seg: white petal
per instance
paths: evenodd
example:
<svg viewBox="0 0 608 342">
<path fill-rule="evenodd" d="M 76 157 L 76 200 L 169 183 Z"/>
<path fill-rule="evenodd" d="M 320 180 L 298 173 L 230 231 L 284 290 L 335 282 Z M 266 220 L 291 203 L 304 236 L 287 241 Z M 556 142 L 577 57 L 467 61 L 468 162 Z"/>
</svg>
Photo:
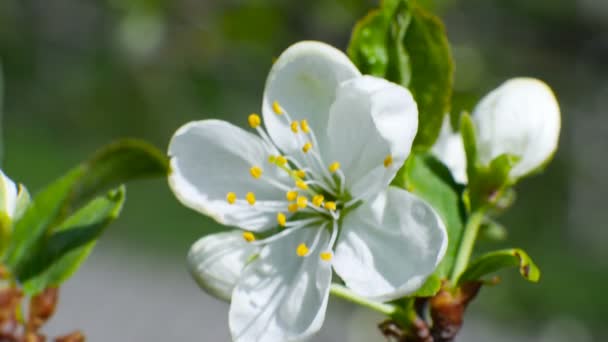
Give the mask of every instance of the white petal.
<svg viewBox="0 0 608 342">
<path fill-rule="evenodd" d="M 476 128 L 479 159 L 481 163 L 487 164 L 493 159 L 502 154 L 507 153 L 519 156 L 521 159 L 511 172 L 511 178 L 518 178 L 527 174 L 540 167 L 551 158 L 557 147 L 561 122 L 559 106 L 551 89 L 542 81 L 530 78 L 516 78 L 508 81 L 484 97 L 476 107 L 473 113 L 473 118 Z"/>
<path fill-rule="evenodd" d="M 386 192 L 382 193 L 372 202 L 365 203 L 344 218 L 341 234 L 337 244 L 333 261 L 335 270 L 350 289 L 362 296 L 384 301 L 399 298 L 417 290 L 434 270 L 443 257 L 447 244 L 447 235 L 444 224 L 434 210 L 427 204 L 408 192 L 391 186 Z"/>
<path fill-rule="evenodd" d="M 307 119 L 310 126 L 316 134 L 321 150 L 325 150 L 324 145 L 326 140 L 325 133 L 329 113 L 329 109 L 335 98 L 335 94 L 338 84 L 361 74 L 344 53 L 324 43 L 311 41 L 304 41 L 293 45 L 283 52 L 274 64 L 268 76 L 264 92 L 263 109 L 263 114 L 268 133 L 277 145 L 285 152 L 290 154 L 301 147 L 298 143 L 284 118 L 275 114 L 272 108 L 273 101 L 277 101 L 289 114 L 295 120 Z"/>
<path fill-rule="evenodd" d="M 324 320 L 332 274 L 330 263 L 321 260 L 318 254 L 327 248 L 329 237 L 328 231 L 315 228 L 304 228 L 266 246 L 262 251 L 259 258 L 247 266 L 233 293 L 229 317 L 231 333 L 235 342 L 279 342 L 299 340 L 308 337 L 319 330 Z M 305 243 L 311 248 L 308 257 L 297 257 L 296 249 L 300 243 Z M 318 236 L 318 242 L 314 248 L 310 247 Z"/>
<path fill-rule="evenodd" d="M 346 178 L 347 187 L 353 196 L 357 197 L 364 192 L 374 195 L 386 187 L 409 155 L 418 125 L 418 112 L 416 103 L 408 90 L 396 84 L 371 76 L 362 76 L 346 82 L 339 87 L 336 100 L 331 108 L 328 129 L 330 156 L 331 161 L 339 161 Z M 394 161 L 387 169 L 384 165 L 384 159 L 390 155 Z"/>
<path fill-rule="evenodd" d="M 0 170 L 0 212 L 3 212 L 11 218 L 13 218 L 16 209 L 18 193 L 17 187 L 15 183 L 9 178 Z"/>
<path fill-rule="evenodd" d="M 243 237 L 241 231 L 232 231 L 208 235 L 198 240 L 191 248 L 188 254 L 188 263 L 190 272 L 199 285 L 203 289 L 212 295 L 224 300 L 229 301 L 233 290 L 246 264 L 251 257 L 258 252 L 258 247 L 246 242 Z"/>
<path fill-rule="evenodd" d="M 430 151 L 442 162 L 448 167 L 455 181 L 461 184 L 467 184 L 466 163 L 466 157 L 462 137 L 458 132 L 453 131 L 450 122 L 450 116 L 446 115 L 438 138 Z"/>
<path fill-rule="evenodd" d="M 212 217 L 222 224 L 230 225 L 253 231 L 257 231 L 276 226 L 276 212 L 261 211 L 257 208 L 284 200 L 284 192 L 259 179 L 254 179 L 250 174 L 250 167 L 257 166 L 263 168 L 265 176 L 277 179 L 287 177 L 276 168 L 268 164 L 267 157 L 271 153 L 260 138 L 224 121 L 216 120 L 204 120 L 189 123 L 179 129 L 172 138 L 168 152 L 171 158 L 171 173 L 169 177 L 169 184 L 177 198 L 186 206 Z M 227 202 L 226 197 L 229 192 L 234 192 L 241 201 L 248 192 L 253 192 L 258 200 L 253 207 L 244 200 L 231 205 Z"/>
</svg>

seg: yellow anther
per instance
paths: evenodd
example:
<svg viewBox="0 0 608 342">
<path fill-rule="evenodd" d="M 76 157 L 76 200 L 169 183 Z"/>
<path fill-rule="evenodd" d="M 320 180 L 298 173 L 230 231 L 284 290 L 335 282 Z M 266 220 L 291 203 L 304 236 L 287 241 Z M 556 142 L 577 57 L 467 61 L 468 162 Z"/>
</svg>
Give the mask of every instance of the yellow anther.
<svg viewBox="0 0 608 342">
<path fill-rule="evenodd" d="M 286 194 L 286 199 L 289 201 L 295 201 L 298 195 L 297 191 L 295 191 L 291 190 L 293 191 L 288 191 Z"/>
<path fill-rule="evenodd" d="M 276 162 L 276 156 L 274 155 L 269 155 L 268 160 L 269 163 L 271 164 L 275 164 Z"/>
<path fill-rule="evenodd" d="M 320 258 L 324 261 L 330 261 L 332 258 L 333 254 L 330 252 L 321 252 L 320 254 Z"/>
<path fill-rule="evenodd" d="M 330 164 L 328 168 L 331 173 L 335 173 L 340 167 L 340 163 L 336 161 L 331 164 Z"/>
<path fill-rule="evenodd" d="M 277 215 L 277 221 L 280 226 L 284 227 L 286 224 L 287 219 L 284 213 L 279 212 Z"/>
<path fill-rule="evenodd" d="M 279 166 L 285 166 L 287 163 L 287 158 L 281 155 L 277 155 L 275 159 L 275 163 Z"/>
<path fill-rule="evenodd" d="M 234 192 L 230 192 L 226 195 L 226 199 L 229 204 L 234 204 L 236 202 L 237 196 Z"/>
<path fill-rule="evenodd" d="M 247 202 L 251 205 L 254 205 L 256 201 L 256 198 L 254 194 L 255 193 L 249 192 L 246 194 L 246 198 Z"/>
<path fill-rule="evenodd" d="M 389 155 L 385 158 L 383 163 L 385 168 L 387 168 L 392 165 L 393 161 L 393 159 L 391 155 Z"/>
<path fill-rule="evenodd" d="M 299 196 L 297 199 L 297 204 L 299 208 L 306 208 L 306 207 L 308 203 L 308 199 L 304 196 Z"/>
<path fill-rule="evenodd" d="M 297 170 L 296 172 L 295 170 L 295 175 L 300 178 L 305 178 L 306 176 L 306 172 L 303 170 Z"/>
<path fill-rule="evenodd" d="M 250 232 L 244 232 L 242 236 L 248 242 L 252 242 L 256 240 L 254 234 Z"/>
<path fill-rule="evenodd" d="M 256 166 L 252 167 L 251 166 L 250 172 L 251 176 L 256 179 L 260 178 L 262 175 L 262 170 L 260 167 Z"/>
<path fill-rule="evenodd" d="M 305 120 L 301 120 L 300 125 L 301 130 L 305 133 L 309 133 L 310 131 L 310 129 L 307 120 L 303 119 Z"/>
<path fill-rule="evenodd" d="M 328 201 L 324 203 L 324 207 L 327 209 L 331 211 L 335 211 L 337 207 L 335 202 L 332 201 Z"/>
<path fill-rule="evenodd" d="M 324 197 L 323 195 L 319 194 L 317 195 L 315 195 L 312 200 L 313 205 L 318 206 L 316 207 L 321 207 L 323 203 Z"/>
<path fill-rule="evenodd" d="M 293 122 L 292 122 L 290 126 L 291 126 L 291 129 L 293 133 L 298 133 L 298 123 L 299 122 L 295 121 Z"/>
<path fill-rule="evenodd" d="M 303 181 L 299 180 L 295 182 L 296 187 L 297 187 L 303 190 L 307 190 L 308 188 L 308 184 L 307 184 Z"/>
<path fill-rule="evenodd" d="M 308 255 L 309 251 L 308 247 L 303 243 L 302 243 L 297 247 L 296 251 L 297 255 L 301 257 L 304 257 Z"/>
<path fill-rule="evenodd" d="M 274 101 L 272 104 L 272 108 L 274 112 L 278 115 L 280 115 L 284 114 L 284 110 L 283 109 L 277 101 Z"/>
<path fill-rule="evenodd" d="M 305 154 L 306 153 L 312 148 L 312 143 L 308 142 L 307 143 L 306 142 L 302 148 L 302 150 Z"/>
<path fill-rule="evenodd" d="M 253 128 L 257 128 L 261 123 L 261 119 L 259 115 L 255 113 L 253 113 L 249 115 L 248 120 L 249 125 Z"/>
<path fill-rule="evenodd" d="M 294 213 L 292 212 L 296 212 L 298 209 L 298 204 L 296 203 L 290 203 L 288 206 L 288 211 Z"/>
</svg>

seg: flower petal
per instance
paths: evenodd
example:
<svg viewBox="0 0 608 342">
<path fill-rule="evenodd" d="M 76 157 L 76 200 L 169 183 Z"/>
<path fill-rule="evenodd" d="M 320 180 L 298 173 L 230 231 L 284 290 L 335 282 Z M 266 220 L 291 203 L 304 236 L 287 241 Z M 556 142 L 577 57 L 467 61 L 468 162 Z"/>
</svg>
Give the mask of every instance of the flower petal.
<svg viewBox="0 0 608 342">
<path fill-rule="evenodd" d="M 5 212 L 8 217 L 13 218 L 16 208 L 17 204 L 18 190 L 16 184 L 9 178 L 0 170 L 0 212 Z"/>
<path fill-rule="evenodd" d="M 450 116 L 446 115 L 444 119 L 440 134 L 431 151 L 436 157 L 448 167 L 455 181 L 461 184 L 466 184 L 468 180 L 466 170 L 467 165 L 462 136 L 457 132 L 453 131 L 450 122 Z"/>
<path fill-rule="evenodd" d="M 387 191 L 380 194 L 371 202 L 365 203 L 344 218 L 341 234 L 336 247 L 334 261 L 334 269 L 350 289 L 362 296 L 384 301 L 400 298 L 417 290 L 434 270 L 443 257 L 447 246 L 447 234 L 444 224 L 434 210 L 425 202 L 404 190 L 390 186 Z"/>
<path fill-rule="evenodd" d="M 233 290 L 240 276 L 249 259 L 258 252 L 259 248 L 245 241 L 241 231 L 232 231 L 208 235 L 195 242 L 188 253 L 188 261 L 189 269 L 192 275 L 201 288 L 210 294 L 220 299 L 229 301 Z"/>
<path fill-rule="evenodd" d="M 290 153 L 301 148 L 297 142 L 285 118 L 277 115 L 273 110 L 273 104 L 276 100 L 289 114 L 293 120 L 299 120 L 306 119 L 316 134 L 321 152 L 325 150 L 324 146 L 326 139 L 325 134 L 330 107 L 334 100 L 336 90 L 341 82 L 361 75 L 357 69 L 344 53 L 324 43 L 312 41 L 304 41 L 293 45 L 283 52 L 274 64 L 268 76 L 264 90 L 263 109 L 264 120 L 269 134 L 275 143 L 286 153 Z"/>
<path fill-rule="evenodd" d="M 365 193 L 372 197 L 388 185 L 409 155 L 418 125 L 418 113 L 417 106 L 411 94 L 407 89 L 383 79 L 370 76 L 362 76 L 343 83 L 338 90 L 336 100 L 331 108 L 328 129 L 330 156 L 331 161 L 339 161 L 345 175 L 347 187 L 355 198 Z M 393 162 L 386 168 L 384 162 L 389 155 Z"/>
<path fill-rule="evenodd" d="M 229 317 L 230 327 L 234 342 L 279 342 L 297 340 L 310 336 L 319 330 L 324 320 L 332 274 L 330 262 L 320 260 L 319 253 L 326 249 L 330 234 L 324 229 L 312 228 L 304 228 L 270 244 L 263 249 L 258 259 L 247 266 L 233 293 Z M 295 253 L 300 243 L 306 243 L 310 248 L 308 256 L 302 258 Z"/>
<path fill-rule="evenodd" d="M 169 153 L 171 160 L 171 173 L 169 177 L 169 184 L 177 198 L 186 206 L 212 217 L 222 224 L 236 226 L 248 230 L 257 231 L 276 226 L 276 211 L 258 209 L 264 207 L 275 207 L 284 201 L 284 192 L 259 179 L 254 179 L 249 172 L 251 167 L 258 166 L 264 169 L 264 176 L 283 181 L 287 176 L 274 167 L 268 166 L 267 157 L 271 152 L 260 138 L 222 120 L 205 120 L 186 124 L 177 131 L 170 142 Z M 256 198 L 256 205 L 250 205 L 243 200 L 248 192 L 253 192 Z M 234 192 L 240 201 L 230 205 L 226 199 L 228 192 Z"/>
<path fill-rule="evenodd" d="M 561 123 L 559 106 L 552 91 L 546 84 L 539 80 L 530 78 L 515 78 L 506 82 L 483 98 L 476 107 L 473 113 L 473 118 L 476 128 L 478 151 L 480 163 L 488 165 L 494 158 L 506 153 L 515 155 L 521 158 L 511 171 L 511 178 L 519 178 L 537 169 L 550 159 L 557 148 Z"/>
</svg>

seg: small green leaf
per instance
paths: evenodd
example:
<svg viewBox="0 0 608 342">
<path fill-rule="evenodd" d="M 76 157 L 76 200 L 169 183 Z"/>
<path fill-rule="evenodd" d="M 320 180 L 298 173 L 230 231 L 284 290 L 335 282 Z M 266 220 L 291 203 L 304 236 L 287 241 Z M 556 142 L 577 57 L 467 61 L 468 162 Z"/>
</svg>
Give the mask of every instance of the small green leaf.
<svg viewBox="0 0 608 342">
<path fill-rule="evenodd" d="M 484 255 L 472 262 L 458 280 L 458 285 L 470 281 L 476 281 L 480 280 L 487 275 L 506 268 L 518 267 L 521 275 L 527 280 L 531 282 L 538 282 L 540 278 L 540 271 L 531 259 L 527 253 L 520 249 L 508 249 L 491 252 Z"/>
<path fill-rule="evenodd" d="M 428 148 L 433 145 L 439 133 L 445 113 L 449 113 L 453 80 L 453 62 L 444 26 L 439 19 L 412 0 L 384 0 L 378 9 L 373 10 L 355 25 L 347 51 L 350 58 L 362 73 L 381 77 L 409 88 L 418 104 L 419 114 L 419 127 L 414 146 Z"/>
<path fill-rule="evenodd" d="M 429 276 L 424 284 L 413 294 L 409 297 L 432 297 L 438 293 L 441 288 L 442 282 L 440 278 L 436 274 L 432 274 L 434 275 Z"/>
<path fill-rule="evenodd" d="M 450 171 L 439 161 L 430 154 L 412 153 L 405 165 L 399 172 L 392 183 L 409 191 L 423 199 L 433 207 L 439 214 L 446 226 L 448 234 L 448 246 L 446 254 L 434 274 L 443 279 L 450 274 L 456 257 L 457 249 L 462 236 L 464 224 L 464 208 L 460 199 L 462 187 L 453 180 Z"/>
<path fill-rule="evenodd" d="M 160 151 L 146 143 L 134 140 L 124 140 L 110 145 L 96 153 L 93 158 L 75 168 L 62 177 L 45 188 L 35 197 L 20 219 L 16 221 L 8 250 L 4 257 L 5 263 L 18 279 L 27 274 L 30 278 L 34 275 L 28 270 L 31 263 L 31 259 L 38 251 L 43 249 L 48 237 L 52 235 L 65 221 L 69 217 L 83 205 L 91 201 L 96 196 L 119 186 L 123 183 L 135 179 L 155 177 L 164 177 L 168 171 L 168 160 Z"/>
<path fill-rule="evenodd" d="M 48 287 L 55 287 L 60 285 L 74 273 L 86 259 L 92 250 L 100 236 L 108 225 L 119 216 L 125 199 L 125 188 L 121 187 L 102 196 L 97 197 L 64 221 L 60 226 L 56 228 L 54 233 L 47 237 L 42 245 L 21 269 L 20 279 L 23 283 L 25 292 L 30 295 L 36 294 Z"/>
</svg>

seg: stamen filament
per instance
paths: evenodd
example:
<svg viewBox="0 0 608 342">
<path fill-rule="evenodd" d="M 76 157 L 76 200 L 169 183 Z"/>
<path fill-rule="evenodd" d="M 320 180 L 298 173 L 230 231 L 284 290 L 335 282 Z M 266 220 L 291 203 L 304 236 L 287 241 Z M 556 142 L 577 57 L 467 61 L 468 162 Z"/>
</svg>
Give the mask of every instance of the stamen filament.
<svg viewBox="0 0 608 342">
<path fill-rule="evenodd" d="M 339 231 L 338 226 L 338 222 L 339 221 L 335 220 L 333 222 L 332 232 L 328 246 L 329 246 L 328 249 L 333 250 L 334 245 L 337 239 L 338 233 Z"/>
<path fill-rule="evenodd" d="M 337 196 L 336 192 L 332 189 L 323 183 L 315 180 L 311 180 L 304 182 L 309 185 L 313 185 L 318 186 L 327 192 L 334 196 Z"/>
<path fill-rule="evenodd" d="M 309 219 L 294 221 L 287 223 L 287 227 L 290 229 L 285 229 L 276 234 L 269 237 L 265 239 L 259 240 L 252 242 L 253 245 L 262 245 L 270 243 L 288 235 L 302 228 L 310 226 L 312 224 L 320 223 L 323 219 L 316 217 L 318 218 L 313 218 Z"/>
<path fill-rule="evenodd" d="M 266 176 L 264 176 L 260 178 L 261 180 L 266 182 L 271 185 L 285 192 L 289 191 L 292 189 L 290 187 L 271 178 Z"/>
</svg>

